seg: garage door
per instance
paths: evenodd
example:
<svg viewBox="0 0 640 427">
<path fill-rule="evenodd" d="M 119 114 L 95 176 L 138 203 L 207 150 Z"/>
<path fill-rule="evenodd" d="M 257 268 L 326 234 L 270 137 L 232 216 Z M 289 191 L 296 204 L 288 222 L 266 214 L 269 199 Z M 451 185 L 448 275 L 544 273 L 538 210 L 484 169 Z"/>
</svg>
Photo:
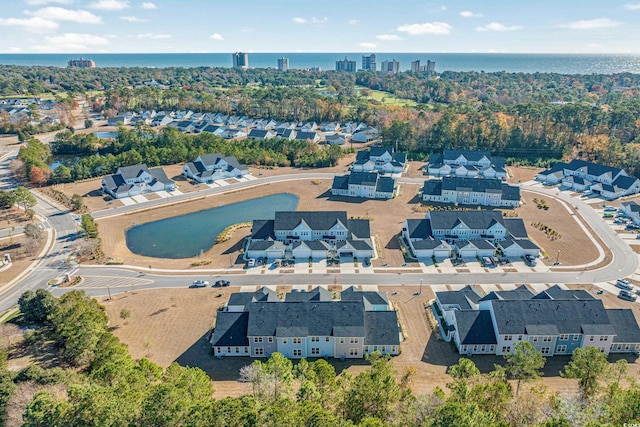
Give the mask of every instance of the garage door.
<svg viewBox="0 0 640 427">
<path fill-rule="evenodd" d="M 437 258 L 446 258 L 450 256 L 450 251 L 448 250 L 438 250 L 434 251 L 434 256 Z"/>
<path fill-rule="evenodd" d="M 273 251 L 267 251 L 266 253 L 266 257 L 269 259 L 274 259 L 283 258 L 284 254 L 283 255 L 283 251 L 279 250 Z"/>
<path fill-rule="evenodd" d="M 344 251 L 346 252 L 340 252 L 339 256 L 340 255 L 342 257 L 353 257 L 353 252 L 349 251 Z"/>
<path fill-rule="evenodd" d="M 460 257 L 465 258 L 472 258 L 476 257 L 476 253 L 477 253 L 475 249 L 462 249 L 464 250 L 460 250 Z"/>
</svg>

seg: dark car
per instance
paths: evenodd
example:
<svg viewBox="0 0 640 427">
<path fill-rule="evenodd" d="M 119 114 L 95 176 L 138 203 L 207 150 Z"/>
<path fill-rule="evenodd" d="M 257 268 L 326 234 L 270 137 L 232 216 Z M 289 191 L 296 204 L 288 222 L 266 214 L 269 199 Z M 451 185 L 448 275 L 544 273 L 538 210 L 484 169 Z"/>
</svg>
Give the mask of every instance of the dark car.
<svg viewBox="0 0 640 427">
<path fill-rule="evenodd" d="M 230 281 L 226 280 L 218 280 L 214 283 L 213 287 L 226 287 L 230 285 Z"/>
</svg>

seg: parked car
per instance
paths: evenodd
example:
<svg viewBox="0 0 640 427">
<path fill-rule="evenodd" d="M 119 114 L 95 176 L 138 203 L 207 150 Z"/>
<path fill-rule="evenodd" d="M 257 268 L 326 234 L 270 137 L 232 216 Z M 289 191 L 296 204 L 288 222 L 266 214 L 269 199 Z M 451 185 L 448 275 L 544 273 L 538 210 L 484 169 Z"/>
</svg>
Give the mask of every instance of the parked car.
<svg viewBox="0 0 640 427">
<path fill-rule="evenodd" d="M 226 287 L 230 285 L 230 281 L 226 280 L 218 280 L 214 283 L 213 287 Z"/>
<path fill-rule="evenodd" d="M 615 286 L 621 289 L 631 291 L 633 290 L 633 286 L 628 280 L 622 279 L 618 279 L 616 282 Z"/>
<path fill-rule="evenodd" d="M 256 260 L 253 258 L 252 258 L 248 260 L 248 267 L 252 267 L 256 265 Z"/>
<path fill-rule="evenodd" d="M 618 209 L 617 208 L 613 206 L 609 206 L 605 205 L 604 208 L 604 212 L 617 212 Z"/>
<path fill-rule="evenodd" d="M 528 265 L 533 267 L 534 266 L 536 265 L 537 261 L 535 257 L 531 255 L 525 255 L 525 260 Z"/>
<path fill-rule="evenodd" d="M 629 301 L 635 302 L 637 299 L 636 295 L 635 295 L 629 291 L 623 290 L 622 289 L 618 295 L 618 299 L 619 298 Z"/>
<path fill-rule="evenodd" d="M 209 286 L 209 282 L 204 280 L 195 280 L 190 287 L 193 288 L 203 288 Z"/>
<path fill-rule="evenodd" d="M 489 257 L 484 257 L 483 256 L 482 261 L 483 266 L 488 267 L 493 267 L 495 266 L 491 258 Z"/>
</svg>

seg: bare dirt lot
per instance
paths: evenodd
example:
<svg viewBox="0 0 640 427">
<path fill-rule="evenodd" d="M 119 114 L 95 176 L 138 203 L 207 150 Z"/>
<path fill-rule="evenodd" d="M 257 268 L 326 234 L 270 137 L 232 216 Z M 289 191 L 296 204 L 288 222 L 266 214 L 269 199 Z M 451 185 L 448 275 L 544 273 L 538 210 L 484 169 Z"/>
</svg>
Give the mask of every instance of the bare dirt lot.
<svg viewBox="0 0 640 427">
<path fill-rule="evenodd" d="M 0 272 L 0 287 L 8 283 L 18 276 L 35 260 L 37 255 L 41 252 L 47 242 L 46 237 L 42 239 L 39 244 L 34 250 L 34 255 L 29 255 L 24 252 L 24 248 L 27 238 L 23 235 L 11 238 L 11 237 L 0 239 L 0 249 L 8 246 L 19 245 L 16 249 L 4 250 L 0 252 L 0 257 L 7 253 L 11 254 L 12 260 L 12 264 L 10 268 L 4 271 Z"/>
<path fill-rule="evenodd" d="M 213 380 L 217 398 L 240 395 L 248 392 L 248 385 L 237 381 L 240 368 L 252 362 L 249 357 L 216 359 L 212 355 L 207 340 L 214 321 L 217 308 L 224 304 L 229 294 L 238 288 L 225 289 L 223 297 L 215 297 L 222 291 L 210 288 L 196 289 L 150 290 L 117 295 L 110 301 L 99 300 L 106 308 L 114 334 L 128 345 L 134 358 L 146 357 L 165 367 L 174 361 L 186 366 L 196 366 L 206 371 Z M 437 387 L 445 388 L 450 379 L 447 373 L 448 367 L 458 362 L 459 356 L 452 345 L 443 341 L 437 333 L 433 333 L 425 311 L 425 304 L 435 296 L 429 287 L 424 287 L 422 295 L 413 295 L 419 289 L 415 287 L 384 287 L 398 311 L 406 339 L 401 345 L 401 354 L 393 359 L 394 366 L 399 373 L 410 366 L 416 369 L 412 387 L 416 393 L 430 392 Z M 548 358 L 544 371 L 545 375 L 543 382 L 550 389 L 559 391 L 577 389 L 575 381 L 559 378 L 559 372 L 569 360 L 568 356 Z M 345 370 L 353 374 L 360 372 L 369 365 L 363 360 L 352 360 L 343 362 L 329 359 L 339 373 Z M 472 359 L 483 372 L 490 372 L 496 363 L 503 363 L 503 358 L 496 356 L 473 356 Z M 632 306 L 633 305 L 605 293 L 602 297 L 607 308 Z M 640 365 L 635 358 L 625 356 L 630 363 L 630 373 L 638 379 Z M 122 308 L 130 309 L 131 315 L 126 321 L 119 318 Z M 576 285 L 572 287 L 590 290 L 592 285 Z M 639 317 L 638 308 L 634 307 L 635 317 Z M 612 356 L 609 360 L 614 361 L 622 356 Z"/>
<path fill-rule="evenodd" d="M 558 259 L 558 251 L 560 251 L 559 261 L 564 265 L 580 265 L 595 260 L 598 256 L 597 248 L 576 222 L 572 216 L 562 204 L 554 199 L 537 194 L 523 191 L 522 195 L 523 205 L 515 211 L 523 220 L 530 238 L 540 246 L 549 258 L 542 261 L 549 266 Z M 561 237 L 555 240 L 549 239 L 546 233 L 532 225 L 538 223 L 558 232 Z M 533 198 L 544 199 L 548 207 L 547 210 L 538 208 Z"/>
</svg>

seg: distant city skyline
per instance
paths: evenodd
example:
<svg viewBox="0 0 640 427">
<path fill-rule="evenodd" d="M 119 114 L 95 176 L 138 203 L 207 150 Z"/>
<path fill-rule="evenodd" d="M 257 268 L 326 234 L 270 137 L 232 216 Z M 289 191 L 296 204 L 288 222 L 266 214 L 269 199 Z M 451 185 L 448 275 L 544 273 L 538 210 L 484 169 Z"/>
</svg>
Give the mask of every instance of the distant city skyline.
<svg viewBox="0 0 640 427">
<path fill-rule="evenodd" d="M 250 53 L 267 52 L 399 52 L 560 53 L 640 53 L 637 42 L 640 38 L 640 0 L 618 1 L 584 0 L 577 2 L 542 0 L 461 0 L 456 2 L 408 0 L 395 4 L 380 0 L 319 0 L 311 3 L 292 0 L 238 0 L 231 2 L 156 0 L 4 0 L 0 19 L 1 53 L 232 53 L 238 51 Z"/>
</svg>

